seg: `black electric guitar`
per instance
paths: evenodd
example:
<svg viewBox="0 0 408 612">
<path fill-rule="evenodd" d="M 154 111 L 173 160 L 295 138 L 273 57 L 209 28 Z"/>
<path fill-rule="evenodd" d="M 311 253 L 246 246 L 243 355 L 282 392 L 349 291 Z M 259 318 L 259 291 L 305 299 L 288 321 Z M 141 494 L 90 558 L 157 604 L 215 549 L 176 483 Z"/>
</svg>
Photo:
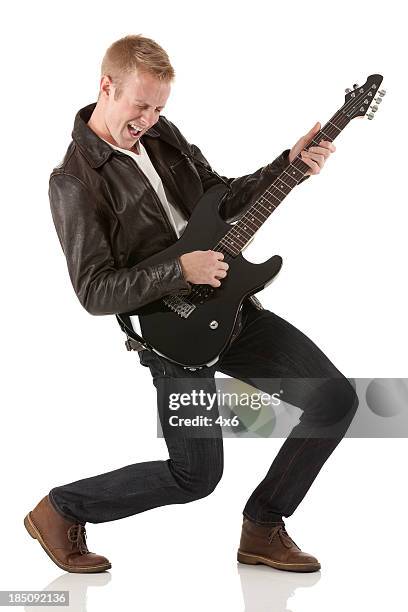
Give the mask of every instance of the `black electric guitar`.
<svg viewBox="0 0 408 612">
<path fill-rule="evenodd" d="M 181 237 L 170 247 L 144 260 L 145 265 L 156 264 L 192 251 L 209 249 L 222 252 L 229 267 L 227 275 L 218 289 L 206 284 L 193 285 L 190 295 L 168 295 L 133 311 L 117 315 L 119 323 L 128 336 L 138 341 L 142 340 L 144 345 L 174 362 L 190 368 L 202 367 L 216 362 L 229 343 L 239 309 L 245 297 L 257 293 L 270 283 L 282 266 L 282 258 L 276 254 L 262 264 L 249 263 L 241 253 L 257 231 L 294 187 L 299 183 L 309 169 L 299 154 L 257 199 L 242 217 L 233 225 L 227 223 L 219 216 L 219 207 L 228 190 L 226 185 L 217 185 L 208 190 L 199 200 Z M 354 85 L 352 89 L 346 89 L 345 103 L 321 129 L 308 146 L 317 145 L 322 140 L 334 141 L 353 118 L 366 116 L 372 120 L 386 91 L 379 89 L 383 77 L 377 73 L 369 76 L 363 86 Z M 140 325 L 142 339 L 137 333 L 137 321 Z"/>
</svg>

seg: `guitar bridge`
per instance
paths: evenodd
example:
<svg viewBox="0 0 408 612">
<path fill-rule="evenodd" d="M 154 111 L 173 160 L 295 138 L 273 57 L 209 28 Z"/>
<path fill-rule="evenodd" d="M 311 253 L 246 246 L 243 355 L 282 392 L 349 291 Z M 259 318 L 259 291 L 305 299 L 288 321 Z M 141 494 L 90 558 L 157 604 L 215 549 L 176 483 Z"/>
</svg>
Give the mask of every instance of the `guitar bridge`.
<svg viewBox="0 0 408 612">
<path fill-rule="evenodd" d="M 175 295 L 176 296 L 167 296 L 163 298 L 163 302 L 167 305 L 166 306 L 172 310 L 182 318 L 187 318 L 195 310 L 196 306 L 179 296 Z"/>
</svg>

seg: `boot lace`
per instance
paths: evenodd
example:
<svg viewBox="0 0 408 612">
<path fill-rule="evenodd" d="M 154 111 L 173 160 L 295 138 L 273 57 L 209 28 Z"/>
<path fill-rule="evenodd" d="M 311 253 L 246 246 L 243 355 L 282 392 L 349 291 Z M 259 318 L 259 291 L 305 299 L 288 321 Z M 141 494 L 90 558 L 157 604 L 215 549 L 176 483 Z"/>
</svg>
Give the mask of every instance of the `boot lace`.
<svg viewBox="0 0 408 612">
<path fill-rule="evenodd" d="M 85 554 L 89 553 L 86 542 L 86 531 L 84 525 L 80 524 L 74 524 L 69 528 L 68 533 L 68 538 L 71 543 L 72 541 L 72 548 L 77 547 L 81 554 Z"/>
<path fill-rule="evenodd" d="M 299 547 L 288 534 L 283 523 L 279 523 L 271 529 L 268 535 L 268 542 L 271 543 L 275 537 L 279 538 L 283 546 L 289 549 L 294 545 L 298 548 Z"/>
</svg>

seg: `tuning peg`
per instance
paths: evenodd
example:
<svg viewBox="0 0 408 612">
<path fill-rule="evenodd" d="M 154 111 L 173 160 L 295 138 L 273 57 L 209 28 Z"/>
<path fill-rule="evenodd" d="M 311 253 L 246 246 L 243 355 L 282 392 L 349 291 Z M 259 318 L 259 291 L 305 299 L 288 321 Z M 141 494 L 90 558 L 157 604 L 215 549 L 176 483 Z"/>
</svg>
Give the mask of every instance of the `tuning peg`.
<svg viewBox="0 0 408 612">
<path fill-rule="evenodd" d="M 378 106 L 374 105 L 370 107 L 374 113 L 378 110 Z"/>
<path fill-rule="evenodd" d="M 347 88 L 346 87 L 345 92 L 346 94 L 350 93 L 352 90 L 353 89 Z"/>
<path fill-rule="evenodd" d="M 374 101 L 378 104 L 380 104 L 382 102 L 382 98 L 380 97 L 377 98 L 376 97 Z"/>
<path fill-rule="evenodd" d="M 371 120 L 373 119 L 375 115 L 372 113 L 368 113 L 367 116 L 368 119 Z"/>
<path fill-rule="evenodd" d="M 353 83 L 353 88 L 356 89 L 360 86 L 356 83 L 354 85 Z"/>
<path fill-rule="evenodd" d="M 386 90 L 381 90 L 378 92 L 379 96 L 381 96 L 382 97 L 386 95 Z"/>
</svg>

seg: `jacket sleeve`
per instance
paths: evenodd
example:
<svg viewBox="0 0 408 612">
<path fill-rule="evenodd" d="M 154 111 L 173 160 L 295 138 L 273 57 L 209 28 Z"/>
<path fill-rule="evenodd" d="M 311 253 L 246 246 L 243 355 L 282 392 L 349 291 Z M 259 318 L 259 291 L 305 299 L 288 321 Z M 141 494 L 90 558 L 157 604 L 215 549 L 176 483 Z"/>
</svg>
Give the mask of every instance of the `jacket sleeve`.
<svg viewBox="0 0 408 612">
<path fill-rule="evenodd" d="M 189 144 L 190 148 L 196 168 L 200 175 L 204 191 L 208 189 L 218 182 L 226 182 L 230 189 L 222 203 L 220 209 L 221 216 L 228 222 L 233 222 L 243 215 L 251 205 L 261 194 L 281 173 L 289 164 L 289 155 L 290 149 L 286 149 L 273 161 L 250 174 L 235 178 L 230 178 L 218 175 L 212 168 L 209 163 L 200 150 L 195 144 Z M 310 177 L 308 176 L 302 178 L 299 184 Z"/>
<path fill-rule="evenodd" d="M 81 304 L 92 315 L 117 314 L 131 311 L 171 293 L 189 293 L 191 289 L 189 283 L 185 280 L 179 259 L 175 258 L 156 265 L 144 266 L 143 261 L 132 267 L 120 269 L 116 266 L 98 203 L 86 185 L 76 177 L 65 173 L 51 174 L 49 185 L 49 198 L 53 220 L 67 263 L 69 275 L 75 292 Z"/>
</svg>

